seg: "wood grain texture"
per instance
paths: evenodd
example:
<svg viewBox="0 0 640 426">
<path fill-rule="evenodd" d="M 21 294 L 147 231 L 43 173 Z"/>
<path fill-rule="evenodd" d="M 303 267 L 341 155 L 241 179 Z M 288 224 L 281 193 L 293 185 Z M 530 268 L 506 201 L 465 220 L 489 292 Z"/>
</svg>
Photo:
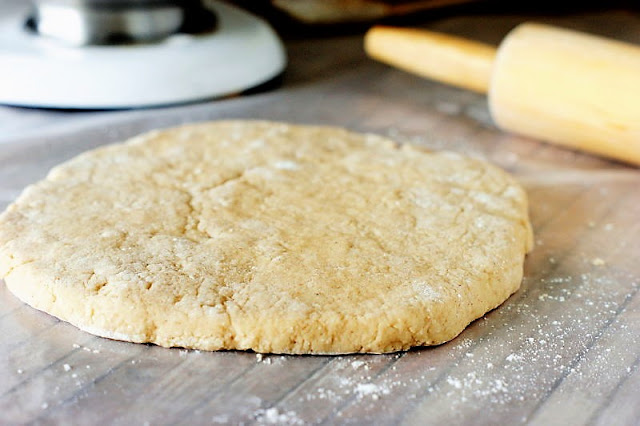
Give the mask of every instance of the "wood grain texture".
<svg viewBox="0 0 640 426">
<path fill-rule="evenodd" d="M 345 126 L 355 130 L 379 133 L 430 149 L 449 149 L 491 161 L 515 174 L 528 191 L 537 245 L 526 261 L 523 287 L 503 305 L 472 324 L 458 338 L 445 345 L 389 355 L 323 356 L 263 356 L 242 352 L 200 352 L 125 343 L 94 337 L 20 303 L 0 284 L 0 424 L 345 424 L 550 424 L 637 425 L 640 421 L 640 187 L 639 169 L 500 132 L 492 125 L 483 96 L 435 84 L 371 61 L 363 55 L 361 35 L 332 38 L 288 41 L 290 65 L 280 89 L 216 102 L 142 111 L 76 113 L 0 108 L 0 207 L 4 208 L 27 185 L 43 177 L 50 167 L 83 151 L 151 129 L 188 122 L 222 118 L 255 118 Z M 615 11 L 542 20 L 640 43 L 640 19 L 630 12 Z M 495 43 L 513 25 L 531 16 L 479 16 L 433 20 L 426 27 Z"/>
</svg>

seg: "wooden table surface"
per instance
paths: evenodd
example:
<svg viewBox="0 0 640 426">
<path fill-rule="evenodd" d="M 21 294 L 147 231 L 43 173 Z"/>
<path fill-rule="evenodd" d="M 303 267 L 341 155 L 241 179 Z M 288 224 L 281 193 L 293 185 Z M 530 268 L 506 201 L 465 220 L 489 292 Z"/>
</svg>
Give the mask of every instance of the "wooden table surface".
<svg viewBox="0 0 640 426">
<path fill-rule="evenodd" d="M 281 86 L 268 92 L 213 102 L 141 111 L 101 112 L 70 112 L 0 107 L 0 208 L 4 208 L 26 185 L 42 178 L 50 167 L 85 150 L 147 130 L 185 122 L 224 118 L 259 118 L 344 126 L 356 130 L 374 132 L 432 149 L 447 149 L 486 159 L 514 173 L 529 192 L 536 244 L 526 261 L 523 287 L 506 303 L 474 323 L 456 339 L 442 346 L 386 355 L 320 356 L 258 355 L 246 352 L 199 352 L 120 342 L 95 337 L 20 303 L 0 284 L 0 424 L 253 424 L 499 424 L 640 425 L 640 183 L 640 169 L 500 132 L 493 126 L 483 96 L 428 82 L 366 59 L 361 48 L 362 34 L 287 41 L 290 63 Z M 634 11 L 614 10 L 534 18 L 640 43 L 640 16 Z M 496 43 L 512 26 L 532 16 L 475 14 L 425 21 L 423 26 Z"/>
</svg>

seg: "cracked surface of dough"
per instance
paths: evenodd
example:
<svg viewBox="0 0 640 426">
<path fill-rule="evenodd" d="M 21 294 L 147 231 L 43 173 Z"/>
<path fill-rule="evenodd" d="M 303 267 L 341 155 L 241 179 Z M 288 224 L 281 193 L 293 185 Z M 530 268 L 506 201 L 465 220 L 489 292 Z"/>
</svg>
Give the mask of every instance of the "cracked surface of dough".
<svg viewBox="0 0 640 426">
<path fill-rule="evenodd" d="M 445 342 L 456 336 L 471 322 L 505 301 L 521 284 L 524 257 L 532 241 L 525 193 L 511 177 L 494 166 L 451 153 L 429 153 L 381 138 L 328 127 L 297 126 L 274 122 L 228 121 L 195 124 L 142 135 L 123 144 L 110 145 L 83 154 L 53 169 L 46 179 L 31 186 L 0 217 L 0 273 L 10 290 L 24 302 L 97 335 L 128 341 L 211 350 L 242 349 L 278 353 L 315 353 L 388 352 Z"/>
</svg>

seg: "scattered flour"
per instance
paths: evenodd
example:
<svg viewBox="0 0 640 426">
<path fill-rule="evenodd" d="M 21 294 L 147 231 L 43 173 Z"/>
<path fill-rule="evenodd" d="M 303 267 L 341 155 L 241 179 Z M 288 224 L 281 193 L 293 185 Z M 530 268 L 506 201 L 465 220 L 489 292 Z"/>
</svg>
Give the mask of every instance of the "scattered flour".
<svg viewBox="0 0 640 426">
<path fill-rule="evenodd" d="M 292 411 L 288 411 L 284 412 L 273 407 L 266 409 L 261 409 L 257 410 L 254 414 L 255 419 L 257 424 L 266 424 L 289 425 L 305 425 L 304 421 L 298 417 L 296 413 Z"/>
<path fill-rule="evenodd" d="M 221 414 L 223 415 L 217 415 L 213 416 L 211 420 L 213 424 L 228 424 L 230 419 L 229 420 L 229 416 L 225 414 Z"/>
<path fill-rule="evenodd" d="M 506 361 L 509 362 L 519 362 L 523 360 L 523 357 L 520 355 L 513 353 L 506 357 Z"/>
<path fill-rule="evenodd" d="M 451 377 L 447 377 L 447 382 L 452 386 L 457 389 L 461 389 L 462 387 L 462 382 L 458 379 L 456 379 Z"/>
<path fill-rule="evenodd" d="M 354 369 L 358 369 L 359 368 L 365 364 L 365 362 L 360 360 L 355 360 L 353 361 L 352 361 L 351 365 Z"/>
<path fill-rule="evenodd" d="M 379 385 L 372 383 L 360 383 L 355 386 L 354 392 L 358 398 L 362 398 L 366 396 L 371 396 L 372 399 L 376 400 L 382 395 L 389 395 L 390 391 L 389 387 L 384 385 Z"/>
<path fill-rule="evenodd" d="M 293 161 L 288 161 L 284 160 L 286 161 L 279 161 L 275 163 L 275 167 L 278 169 L 285 170 L 291 170 L 289 171 L 297 170 L 300 168 L 299 164 Z"/>
</svg>

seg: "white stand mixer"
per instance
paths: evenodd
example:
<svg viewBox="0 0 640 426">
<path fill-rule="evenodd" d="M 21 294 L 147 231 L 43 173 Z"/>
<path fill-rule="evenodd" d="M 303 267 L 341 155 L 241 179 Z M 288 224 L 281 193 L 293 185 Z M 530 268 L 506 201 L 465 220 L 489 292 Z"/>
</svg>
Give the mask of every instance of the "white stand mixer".
<svg viewBox="0 0 640 426">
<path fill-rule="evenodd" d="M 266 22 L 234 6 L 213 0 L 36 0 L 31 3 L 11 0 L 0 5 L 5 10 L 0 18 L 0 103 L 20 106 L 75 109 L 109 109 L 146 107 L 188 102 L 235 94 L 264 83 L 278 76 L 286 65 L 285 51 L 277 35 Z"/>
</svg>

